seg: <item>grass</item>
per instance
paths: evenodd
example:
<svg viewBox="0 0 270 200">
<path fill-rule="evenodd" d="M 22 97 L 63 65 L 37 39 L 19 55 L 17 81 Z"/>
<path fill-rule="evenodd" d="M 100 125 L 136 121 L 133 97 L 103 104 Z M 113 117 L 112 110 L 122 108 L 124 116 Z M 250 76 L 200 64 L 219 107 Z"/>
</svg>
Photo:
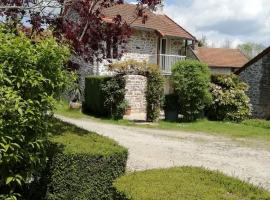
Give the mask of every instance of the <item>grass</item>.
<svg viewBox="0 0 270 200">
<path fill-rule="evenodd" d="M 201 168 L 183 167 L 182 168 L 160 169 L 134 173 L 126 175 L 120 178 L 114 183 L 115 187 L 129 199 L 136 200 L 187 200 L 216 200 L 220 199 L 225 200 L 270 200 L 270 193 L 262 189 L 233 178 L 226 176 L 222 173 L 209 171 Z"/>
<path fill-rule="evenodd" d="M 75 126 L 62 122 L 56 119 L 53 123 L 53 131 L 50 140 L 55 143 L 62 145 L 64 149 L 63 149 L 65 154 L 84 154 L 98 156 L 103 156 L 108 157 L 112 154 L 119 153 L 126 151 L 126 149 L 120 146 L 114 141 L 108 138 L 99 135 L 95 133 L 86 131 Z"/>
<path fill-rule="evenodd" d="M 171 122 L 161 121 L 157 123 L 149 125 L 138 125 L 133 122 L 125 120 L 113 121 L 115 120 L 97 118 L 86 115 L 77 110 L 75 111 L 69 109 L 67 103 L 61 102 L 57 106 L 57 111 L 56 113 L 64 116 L 78 119 L 83 118 L 88 118 L 102 122 L 128 126 L 138 126 L 146 128 L 152 128 L 168 130 L 177 130 L 191 132 L 198 132 L 211 133 L 209 134 L 228 136 L 238 138 L 252 138 L 265 140 L 270 141 L 270 121 L 262 120 L 247 120 L 241 123 L 225 122 L 220 122 L 210 121 L 205 119 L 201 120 L 191 123 L 177 123 Z"/>
</svg>

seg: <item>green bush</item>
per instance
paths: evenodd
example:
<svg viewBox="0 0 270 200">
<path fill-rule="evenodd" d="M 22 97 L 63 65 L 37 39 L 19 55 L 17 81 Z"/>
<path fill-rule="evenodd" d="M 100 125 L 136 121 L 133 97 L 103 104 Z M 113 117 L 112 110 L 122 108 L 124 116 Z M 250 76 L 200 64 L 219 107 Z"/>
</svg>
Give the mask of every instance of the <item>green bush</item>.
<svg viewBox="0 0 270 200">
<path fill-rule="evenodd" d="M 64 69 L 64 65 L 69 56 L 69 51 L 66 46 L 58 44 L 54 39 L 50 38 L 38 42 L 34 42 L 20 34 L 14 34 L 0 27 L 0 199 L 16 199 L 14 198 L 23 199 L 22 192 L 32 181 L 38 172 L 44 165 L 46 160 L 44 152 L 44 147 L 53 107 L 54 99 L 64 90 L 70 79 L 69 75 Z"/>
<path fill-rule="evenodd" d="M 126 82 L 124 76 L 120 75 L 118 75 L 113 77 L 108 81 L 107 82 L 102 84 L 102 88 L 101 89 L 104 96 L 106 97 L 104 103 L 105 108 L 110 114 L 111 118 L 116 119 L 122 119 L 124 115 L 128 105 L 125 99 L 125 94 L 126 88 L 125 90 Z"/>
<path fill-rule="evenodd" d="M 270 192 L 239 180 L 225 175 L 219 172 L 207 170 L 202 168 L 188 167 L 182 167 L 179 168 L 147 170 L 147 171 L 131 173 L 119 178 L 114 184 L 116 188 L 122 196 L 123 200 L 182 200 L 226 200 L 270 200 Z"/>
<path fill-rule="evenodd" d="M 212 82 L 211 91 L 213 98 L 213 102 L 206 110 L 207 115 L 209 119 L 214 120 L 225 120 L 238 121 L 236 122 L 242 121 L 250 117 L 251 113 L 251 108 L 248 96 L 245 93 L 248 88 L 246 84 L 240 81 L 240 79 L 235 75 L 213 75 L 212 78 Z"/>
<path fill-rule="evenodd" d="M 54 125 L 55 130 L 55 134 L 60 134 L 52 137 L 51 140 L 58 148 L 54 152 L 50 158 L 48 167 L 49 171 L 48 176 L 49 182 L 46 199 L 51 200 L 99 200 L 101 199 L 112 200 L 116 199 L 115 194 L 116 196 L 115 190 L 112 184 L 115 179 L 124 173 L 127 159 L 127 150 L 119 145 L 115 142 L 109 139 L 90 132 L 85 131 L 74 126 L 58 121 L 56 125 Z"/>
<path fill-rule="evenodd" d="M 162 105 L 161 104 L 163 98 L 164 90 L 164 80 L 162 76 L 158 70 L 154 69 L 150 70 L 149 70 L 147 78 L 147 89 L 146 93 L 147 111 L 147 121 L 153 122 L 154 121 L 158 120 L 160 115 L 160 109 Z"/>
<path fill-rule="evenodd" d="M 85 82 L 85 90 L 84 95 L 85 93 L 84 111 L 98 116 L 108 116 L 109 114 L 105 108 L 104 104 L 105 100 L 105 96 L 102 91 L 102 86 L 108 82 L 110 79 L 111 81 L 111 77 L 93 76 L 89 76 L 91 77 L 86 77 Z"/>
<path fill-rule="evenodd" d="M 205 107 L 211 103 L 211 93 L 209 92 L 210 80 L 210 73 L 209 69 L 207 65 L 197 61 L 187 60 L 185 61 L 181 61 L 177 63 L 173 66 L 172 73 L 172 80 L 175 92 L 179 98 L 179 110 L 183 117 L 184 121 L 193 121 L 197 119 L 201 116 L 203 111 Z"/>
<path fill-rule="evenodd" d="M 127 105 L 125 98 L 125 77 L 118 75 L 111 77 L 91 76 L 86 78 L 85 83 L 85 94 L 84 111 L 98 116 L 109 117 L 115 119 L 119 119 L 123 118 Z"/>
</svg>

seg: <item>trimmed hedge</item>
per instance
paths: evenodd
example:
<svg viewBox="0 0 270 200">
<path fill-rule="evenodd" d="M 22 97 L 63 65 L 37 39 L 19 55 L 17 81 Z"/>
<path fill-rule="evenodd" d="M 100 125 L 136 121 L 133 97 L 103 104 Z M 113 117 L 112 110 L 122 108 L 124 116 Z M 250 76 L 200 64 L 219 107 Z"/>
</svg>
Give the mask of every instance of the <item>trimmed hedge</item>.
<svg viewBox="0 0 270 200">
<path fill-rule="evenodd" d="M 50 200 L 96 200 L 105 199 L 112 200 L 117 198 L 115 190 L 112 184 L 114 180 L 125 172 L 127 157 L 128 154 L 126 149 L 120 146 L 115 142 L 107 138 L 83 130 L 71 125 L 62 122 L 58 122 L 58 130 L 61 130 L 61 135 L 52 137 L 51 141 L 57 145 L 57 151 L 51 156 L 49 164 L 49 185 L 47 191 L 47 199 Z"/>
<path fill-rule="evenodd" d="M 102 91 L 102 85 L 105 84 L 106 84 L 106 82 L 112 79 L 112 77 L 96 76 L 89 76 L 91 77 L 86 77 L 85 82 L 85 101 L 83 107 L 84 105 L 84 112 L 93 114 L 99 116 L 107 116 L 109 115 L 108 111 L 104 108 L 105 97 L 104 93 Z"/>
<path fill-rule="evenodd" d="M 91 76 L 86 78 L 85 83 L 85 100 L 83 108 L 83 111 L 97 116 L 108 117 L 115 119 L 122 119 L 128 105 L 125 99 L 125 91 L 126 79 L 121 75 L 115 75 L 117 76 L 109 77 Z"/>
<path fill-rule="evenodd" d="M 118 179 L 114 184 L 117 189 L 122 195 L 122 200 L 199 200 L 197 199 L 206 200 L 217 200 L 221 199 L 226 200 L 270 200 L 270 192 L 237 179 L 225 175 L 219 172 L 206 170 L 206 169 L 194 167 L 178 167 L 180 168 L 160 169 L 150 170 L 128 174 Z"/>
</svg>

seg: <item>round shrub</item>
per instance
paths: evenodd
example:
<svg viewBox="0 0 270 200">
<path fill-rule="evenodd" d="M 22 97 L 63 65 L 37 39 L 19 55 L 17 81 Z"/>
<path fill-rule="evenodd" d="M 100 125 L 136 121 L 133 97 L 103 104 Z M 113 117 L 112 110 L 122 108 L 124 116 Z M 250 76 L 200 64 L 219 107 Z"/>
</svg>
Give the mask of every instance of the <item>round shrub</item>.
<svg viewBox="0 0 270 200">
<path fill-rule="evenodd" d="M 179 110 L 181 115 L 183 115 L 183 121 L 193 121 L 197 119 L 201 116 L 203 111 L 205 107 L 211 103 L 211 93 L 209 92 L 210 80 L 210 71 L 207 65 L 197 61 L 185 60 L 186 61 L 181 61 L 177 63 L 173 66 L 172 73 L 172 81 L 174 89 L 176 94 L 179 98 Z"/>
<path fill-rule="evenodd" d="M 238 121 L 236 122 L 242 121 L 250 117 L 251 113 L 251 108 L 250 101 L 248 97 L 245 93 L 249 87 L 245 83 L 241 82 L 239 78 L 235 75 L 213 75 L 212 78 L 211 92 L 213 97 L 213 100 L 210 106 L 208 107 L 206 112 L 209 119 L 212 120 L 219 120 L 219 121 L 223 120 Z"/>
</svg>

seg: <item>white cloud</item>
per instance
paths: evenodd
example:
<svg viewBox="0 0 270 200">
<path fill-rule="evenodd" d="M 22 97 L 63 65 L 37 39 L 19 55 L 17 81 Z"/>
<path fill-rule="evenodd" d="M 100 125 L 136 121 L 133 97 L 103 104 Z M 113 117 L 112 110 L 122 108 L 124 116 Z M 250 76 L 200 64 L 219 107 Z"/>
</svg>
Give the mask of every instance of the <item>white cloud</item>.
<svg viewBox="0 0 270 200">
<path fill-rule="evenodd" d="M 196 36 L 197 38 L 201 38 L 204 34 L 212 44 L 213 43 L 217 46 L 221 46 L 226 41 L 230 40 L 235 47 L 240 43 L 250 41 L 264 44 L 265 46 L 270 45 L 270 7 L 269 0 L 239 0 L 235 1 L 229 0 L 194 0 L 187 6 L 183 4 L 183 0 L 179 0 L 172 3 L 167 2 L 165 8 L 165 13 Z"/>
</svg>

